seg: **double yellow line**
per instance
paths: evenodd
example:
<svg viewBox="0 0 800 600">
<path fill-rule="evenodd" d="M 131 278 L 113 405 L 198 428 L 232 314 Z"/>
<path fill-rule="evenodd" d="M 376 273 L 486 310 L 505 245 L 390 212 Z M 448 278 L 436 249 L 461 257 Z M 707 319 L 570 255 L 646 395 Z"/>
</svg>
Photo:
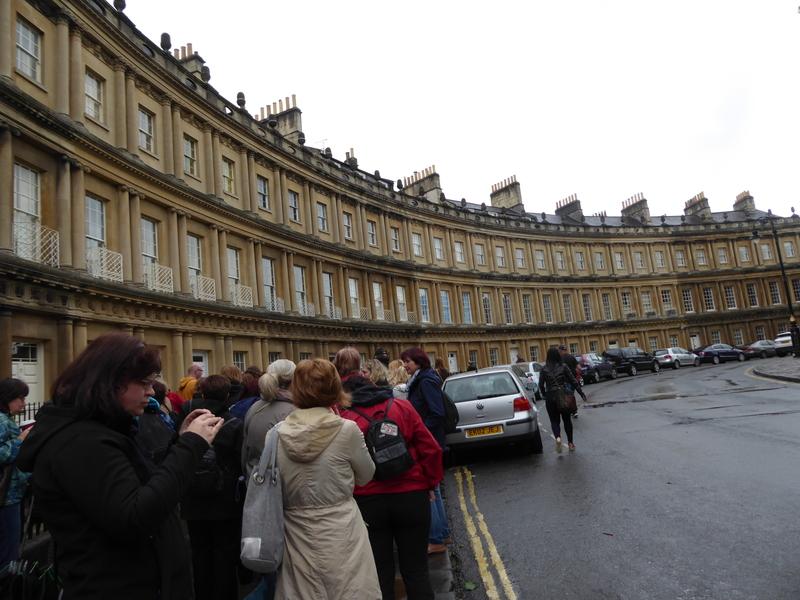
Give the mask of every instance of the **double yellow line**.
<svg viewBox="0 0 800 600">
<path fill-rule="evenodd" d="M 487 597 L 491 600 L 517 600 L 517 596 L 509 579 L 504 565 L 483 516 L 478 507 L 472 472 L 466 467 L 462 466 L 457 468 L 454 474 L 458 490 L 458 495 L 460 507 L 479 572 L 486 590 Z M 489 559 L 484 548 L 484 544 L 488 551 Z M 495 575 L 499 581 L 499 588 L 496 582 Z M 468 495 L 470 506 L 466 505 Z"/>
</svg>

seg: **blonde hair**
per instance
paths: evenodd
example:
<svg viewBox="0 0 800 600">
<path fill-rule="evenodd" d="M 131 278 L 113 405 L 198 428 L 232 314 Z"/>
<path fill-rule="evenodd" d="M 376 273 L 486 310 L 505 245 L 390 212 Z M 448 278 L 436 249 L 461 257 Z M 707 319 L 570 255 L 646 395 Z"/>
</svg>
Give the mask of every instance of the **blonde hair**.
<svg viewBox="0 0 800 600">
<path fill-rule="evenodd" d="M 392 387 L 408 382 L 409 376 L 403 364 L 403 360 L 397 359 L 389 362 L 387 381 Z"/>
<path fill-rule="evenodd" d="M 363 369 L 367 374 L 370 381 L 374 384 L 383 386 L 388 384 L 388 372 L 385 366 L 377 359 L 369 359 L 365 361 Z"/>
</svg>

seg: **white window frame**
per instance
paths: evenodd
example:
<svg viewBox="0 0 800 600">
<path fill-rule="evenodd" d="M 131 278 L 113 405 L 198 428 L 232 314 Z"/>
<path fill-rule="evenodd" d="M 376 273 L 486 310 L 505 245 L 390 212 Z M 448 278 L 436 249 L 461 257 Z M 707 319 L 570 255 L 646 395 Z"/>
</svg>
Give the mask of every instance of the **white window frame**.
<svg viewBox="0 0 800 600">
<path fill-rule="evenodd" d="M 322 271 L 322 300 L 324 304 L 325 312 L 328 316 L 333 316 L 335 313 L 335 302 L 334 279 L 334 275 L 333 273 Z"/>
<path fill-rule="evenodd" d="M 601 303 L 602 303 L 604 319 L 607 320 L 613 320 L 613 309 L 611 303 L 611 297 L 610 293 L 601 293 Z"/>
<path fill-rule="evenodd" d="M 582 300 L 582 305 L 584 316 L 584 321 L 593 321 L 592 307 L 591 304 L 591 295 L 587 293 L 583 293 L 581 298 Z"/>
<path fill-rule="evenodd" d="M 576 251 L 575 258 L 577 270 L 582 271 L 586 270 L 586 264 L 585 255 L 583 251 Z"/>
<path fill-rule="evenodd" d="M 661 289 L 660 292 L 662 305 L 665 310 L 670 310 L 674 309 L 672 297 L 670 289 Z"/>
<path fill-rule="evenodd" d="M 140 104 L 138 107 L 138 147 L 148 153 L 155 154 L 155 114 Z"/>
<path fill-rule="evenodd" d="M 367 220 L 367 237 L 368 245 L 375 247 L 378 245 L 377 236 L 377 225 L 376 221 L 372 220 Z"/>
<path fill-rule="evenodd" d="M 522 294 L 522 302 L 523 316 L 525 323 L 529 323 L 529 324 L 534 322 L 534 316 L 532 304 L 532 298 L 531 294 Z"/>
<path fill-rule="evenodd" d="M 664 252 L 660 250 L 656 250 L 654 253 L 655 263 L 656 268 L 665 268 L 665 257 Z"/>
<path fill-rule="evenodd" d="M 683 307 L 685 313 L 694 313 L 695 311 L 693 296 L 692 292 L 690 288 L 683 288 L 681 291 Z"/>
<path fill-rule="evenodd" d="M 353 229 L 352 214 L 348 212 L 342 212 L 342 221 L 344 233 L 345 240 L 353 240 Z"/>
<path fill-rule="evenodd" d="M 484 319 L 485 324 L 492 324 L 493 322 L 492 307 L 491 294 L 487 292 L 482 292 L 481 300 L 483 309 Z"/>
<path fill-rule="evenodd" d="M 158 263 L 158 222 L 153 219 L 145 217 L 141 217 L 140 225 L 141 239 L 141 251 L 144 264 L 153 264 Z"/>
<path fill-rule="evenodd" d="M 435 260 L 444 260 L 444 239 L 437 237 L 433 237 L 434 256 Z"/>
<path fill-rule="evenodd" d="M 615 268 L 619 270 L 624 270 L 625 268 L 624 257 L 622 252 L 614 252 L 614 260 Z"/>
<path fill-rule="evenodd" d="M 751 257 L 749 248 L 746 246 L 739 246 L 738 249 L 739 258 L 740 262 L 751 262 Z"/>
<path fill-rule="evenodd" d="M 733 286 L 724 286 L 723 289 L 725 299 L 726 309 L 729 310 L 733 310 L 737 308 L 737 304 L 736 300 L 735 291 Z"/>
<path fill-rule="evenodd" d="M 770 295 L 770 300 L 773 305 L 777 305 L 782 303 L 780 288 L 776 281 L 770 281 L 768 283 Z"/>
<path fill-rule="evenodd" d="M 317 220 L 318 230 L 321 232 L 328 232 L 328 224 L 327 205 L 318 201 L 316 204 Z"/>
<path fill-rule="evenodd" d="M 240 281 L 240 253 L 239 249 L 228 246 L 226 249 L 226 258 L 228 270 L 227 277 L 231 285 L 238 285 Z"/>
<path fill-rule="evenodd" d="M 542 306 L 543 310 L 542 312 L 543 318 L 545 323 L 554 323 L 554 317 L 552 303 L 552 298 L 550 294 L 542 294 Z"/>
<path fill-rule="evenodd" d="M 287 200 L 290 214 L 289 215 L 290 220 L 297 223 L 301 223 L 301 217 L 299 207 L 299 193 L 293 190 L 287 190 Z"/>
<path fill-rule="evenodd" d="M 727 265 L 729 261 L 728 252 L 727 254 L 727 249 L 723 247 L 719 247 L 717 250 L 717 257 L 719 265 Z"/>
<path fill-rule="evenodd" d="M 94 248 L 102 248 L 106 246 L 106 213 L 104 200 L 88 195 L 85 198 L 85 244 L 87 250 Z"/>
<path fill-rule="evenodd" d="M 473 320 L 471 304 L 471 294 L 468 292 L 462 292 L 462 324 L 472 324 Z"/>
<path fill-rule="evenodd" d="M 17 16 L 16 27 L 16 70 L 25 76 L 39 83 L 42 83 L 42 59 L 41 61 L 43 33 L 29 22 L 21 16 Z"/>
<path fill-rule="evenodd" d="M 236 169 L 234 161 L 226 157 L 222 157 L 222 172 L 223 192 L 233 196 L 236 196 L 235 171 Z"/>
<path fill-rule="evenodd" d="M 183 167 L 184 173 L 197 178 L 199 173 L 198 164 L 198 141 L 185 133 L 183 139 Z"/>
<path fill-rule="evenodd" d="M 515 257 L 514 257 L 516 268 L 525 268 L 525 254 L 524 249 L 520 248 L 515 248 L 514 251 Z"/>
<path fill-rule="evenodd" d="M 450 301 L 450 296 L 449 291 L 445 290 L 440 290 L 440 302 L 442 317 L 442 323 L 447 324 L 452 324 L 453 322 Z"/>
<path fill-rule="evenodd" d="M 393 227 L 393 225 L 390 229 L 392 250 L 395 252 L 401 252 L 400 237 L 400 231 L 398 227 Z"/>
<path fill-rule="evenodd" d="M 274 309 L 276 304 L 276 299 L 277 295 L 275 277 L 275 261 L 272 257 L 262 256 L 261 265 L 263 280 L 265 302 L 267 306 Z"/>
<path fill-rule="evenodd" d="M 633 312 L 632 297 L 631 292 L 627 291 L 622 291 L 620 295 L 621 301 L 621 305 L 623 314 L 626 315 Z"/>
<path fill-rule="evenodd" d="M 506 324 L 513 324 L 513 308 L 512 301 L 510 293 L 502 293 L 502 306 L 504 314 Z"/>
<path fill-rule="evenodd" d="M 564 322 L 574 322 L 574 318 L 572 304 L 572 296 L 569 294 L 562 294 L 562 303 L 564 318 Z"/>
<path fill-rule="evenodd" d="M 605 261 L 604 256 L 602 252 L 594 252 L 594 262 L 596 270 L 605 270 Z"/>
<path fill-rule="evenodd" d="M 423 249 L 422 236 L 420 233 L 416 233 L 412 232 L 412 241 L 413 255 L 416 257 L 423 257 Z"/>
<path fill-rule="evenodd" d="M 105 80 L 90 69 L 86 69 L 84 81 L 84 92 L 85 104 L 84 109 L 85 115 L 94 120 L 101 123 L 105 122 L 104 106 L 105 88 Z"/>
<path fill-rule="evenodd" d="M 713 287 L 703 287 L 702 291 L 704 312 L 712 312 L 716 311 L 716 305 L 713 291 Z"/>
<path fill-rule="evenodd" d="M 422 323 L 430 323 L 430 308 L 429 297 L 427 288 L 419 288 L 419 299 L 420 319 Z"/>
<path fill-rule="evenodd" d="M 496 264 L 498 268 L 505 268 L 506 264 L 505 259 L 505 255 L 503 246 L 495 246 L 495 254 Z"/>
<path fill-rule="evenodd" d="M 307 305 L 306 267 L 300 265 L 293 265 L 294 292 L 295 296 L 295 303 L 299 310 L 303 311 Z"/>
<path fill-rule="evenodd" d="M 773 260 L 771 245 L 765 242 L 760 244 L 760 251 L 762 260 Z"/>
<path fill-rule="evenodd" d="M 794 258 L 796 255 L 794 243 L 791 241 L 787 240 L 783 242 L 783 247 L 785 258 Z"/>
<path fill-rule="evenodd" d="M 643 252 L 639 251 L 634 251 L 634 262 L 636 270 L 645 268 L 645 263 L 644 256 Z"/>
<path fill-rule="evenodd" d="M 566 266 L 565 253 L 561 250 L 555 251 L 555 256 L 556 268 L 558 271 L 562 271 L 566 270 Z"/>
<path fill-rule="evenodd" d="M 476 265 L 483 266 L 486 264 L 485 249 L 483 244 L 479 243 L 475 243 L 473 246 Z"/>
<path fill-rule="evenodd" d="M 271 210 L 270 204 L 269 183 L 268 179 L 260 175 L 256 175 L 256 190 L 257 200 L 259 208 L 267 211 Z"/>
<path fill-rule="evenodd" d="M 708 264 L 705 249 L 701 248 L 695 248 L 695 261 L 698 266 L 705 266 Z"/>
<path fill-rule="evenodd" d="M 466 262 L 465 258 L 465 254 L 464 243 L 460 241 L 454 241 L 454 251 L 455 259 L 457 263 L 464 263 Z"/>
<path fill-rule="evenodd" d="M 675 259 L 677 267 L 685 267 L 687 266 L 685 253 L 684 250 L 675 250 Z"/>
<path fill-rule="evenodd" d="M 651 292 L 646 290 L 641 292 L 641 297 L 642 309 L 645 314 L 653 311 L 653 307 L 652 296 Z"/>
<path fill-rule="evenodd" d="M 193 234 L 187 234 L 187 267 L 190 283 L 190 287 L 197 288 L 197 278 L 202 275 L 202 241 L 200 237 Z"/>
<path fill-rule="evenodd" d="M 544 250 L 536 249 L 535 251 L 536 269 L 546 269 L 545 254 Z"/>
<path fill-rule="evenodd" d="M 749 307 L 758 307 L 759 305 L 758 295 L 755 283 L 746 283 L 746 293 Z"/>
</svg>

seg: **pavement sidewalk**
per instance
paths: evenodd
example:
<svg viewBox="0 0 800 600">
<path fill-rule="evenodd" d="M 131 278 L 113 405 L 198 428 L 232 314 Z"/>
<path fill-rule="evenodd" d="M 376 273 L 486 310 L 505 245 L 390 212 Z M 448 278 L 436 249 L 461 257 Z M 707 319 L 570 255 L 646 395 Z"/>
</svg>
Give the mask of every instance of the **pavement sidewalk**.
<svg viewBox="0 0 800 600">
<path fill-rule="evenodd" d="M 774 358 L 761 360 L 758 365 L 753 367 L 753 373 L 758 376 L 796 383 L 800 383 L 800 359 L 789 356 L 781 358 Z"/>
<path fill-rule="evenodd" d="M 450 550 L 446 552 L 437 554 L 429 555 L 429 563 L 430 577 L 436 600 L 455 600 L 453 568 L 450 557 Z M 395 583 L 395 594 L 396 600 L 406 600 L 406 595 L 405 590 L 398 566 Z"/>
</svg>

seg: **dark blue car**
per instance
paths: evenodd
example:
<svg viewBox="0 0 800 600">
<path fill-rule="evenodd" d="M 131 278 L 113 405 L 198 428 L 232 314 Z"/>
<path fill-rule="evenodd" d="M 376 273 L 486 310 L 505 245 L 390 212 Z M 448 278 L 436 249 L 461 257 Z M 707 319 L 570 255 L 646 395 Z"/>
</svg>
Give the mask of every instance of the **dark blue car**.
<svg viewBox="0 0 800 600">
<path fill-rule="evenodd" d="M 721 343 L 717 343 L 697 348 L 692 351 L 697 355 L 701 362 L 709 362 L 717 365 L 721 362 L 733 360 L 744 361 L 746 357 L 743 351 L 727 344 Z"/>
</svg>

